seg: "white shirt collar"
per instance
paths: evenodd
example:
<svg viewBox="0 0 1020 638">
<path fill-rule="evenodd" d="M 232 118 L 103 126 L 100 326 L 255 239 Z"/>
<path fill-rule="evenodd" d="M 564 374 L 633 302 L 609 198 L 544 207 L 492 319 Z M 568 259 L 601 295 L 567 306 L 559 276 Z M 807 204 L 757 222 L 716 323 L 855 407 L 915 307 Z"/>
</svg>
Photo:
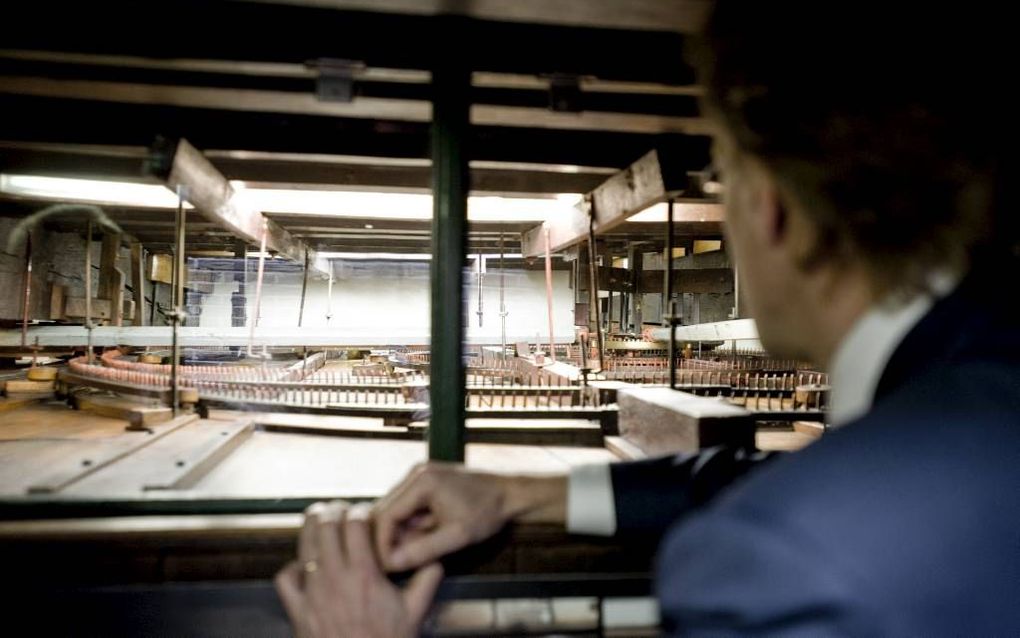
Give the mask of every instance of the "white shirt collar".
<svg viewBox="0 0 1020 638">
<path fill-rule="evenodd" d="M 946 273 L 939 273 L 930 278 L 930 293 L 922 293 L 907 301 L 888 301 L 875 305 L 859 319 L 841 341 L 835 352 L 830 369 L 830 383 L 832 390 L 828 422 L 835 427 L 844 425 L 862 416 L 871 409 L 876 388 L 890 358 L 901 342 L 929 311 L 936 300 L 950 293 L 959 282 L 959 277 Z"/>
</svg>

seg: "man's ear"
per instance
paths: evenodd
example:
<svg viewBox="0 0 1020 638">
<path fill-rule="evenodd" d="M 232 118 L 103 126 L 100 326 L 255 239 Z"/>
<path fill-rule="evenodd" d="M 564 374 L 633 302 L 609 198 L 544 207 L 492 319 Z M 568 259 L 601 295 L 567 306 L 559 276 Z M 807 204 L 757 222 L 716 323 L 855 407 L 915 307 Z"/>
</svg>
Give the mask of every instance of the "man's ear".
<svg viewBox="0 0 1020 638">
<path fill-rule="evenodd" d="M 754 200 L 751 221 L 754 225 L 759 238 L 767 246 L 776 247 L 789 240 L 789 210 L 778 186 L 770 174 L 760 167 L 756 172 L 754 190 Z"/>
</svg>

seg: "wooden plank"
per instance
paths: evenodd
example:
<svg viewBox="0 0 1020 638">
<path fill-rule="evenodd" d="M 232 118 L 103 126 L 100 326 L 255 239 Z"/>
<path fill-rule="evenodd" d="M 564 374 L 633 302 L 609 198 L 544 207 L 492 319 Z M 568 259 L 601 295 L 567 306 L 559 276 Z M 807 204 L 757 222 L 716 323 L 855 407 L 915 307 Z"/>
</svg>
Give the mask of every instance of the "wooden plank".
<svg viewBox="0 0 1020 638">
<path fill-rule="evenodd" d="M 728 321 L 680 326 L 675 329 L 676 341 L 711 341 L 736 340 L 758 340 L 758 334 L 754 319 L 737 319 Z M 651 331 L 651 336 L 654 340 L 665 341 L 669 339 L 669 328 L 656 328 Z"/>
<path fill-rule="evenodd" d="M 101 415 L 128 421 L 130 429 L 140 429 L 145 428 L 168 421 L 173 418 L 173 411 L 170 407 L 157 406 L 130 399 L 86 394 L 76 396 L 77 409 L 93 412 Z"/>
<path fill-rule="evenodd" d="M 163 441 L 167 443 L 160 451 L 165 454 L 164 465 L 152 468 L 163 472 L 162 476 L 146 479 L 143 483 L 143 490 L 185 489 L 192 486 L 220 462 L 240 446 L 252 433 L 254 424 L 249 420 L 241 420 L 226 424 L 196 423 L 175 433 Z"/>
<path fill-rule="evenodd" d="M 220 498 L 307 498 L 353 498 L 382 496 L 402 479 L 413 466 L 427 459 L 425 443 L 419 440 L 386 440 L 256 431 L 244 444 L 205 475 L 192 488 L 196 494 Z"/>
<path fill-rule="evenodd" d="M 233 233 L 241 239 L 257 245 L 265 233 L 267 249 L 272 250 L 293 261 L 303 264 L 307 255 L 309 264 L 316 264 L 315 251 L 274 221 L 263 215 L 260 211 L 246 207 L 235 197 L 233 188 L 228 181 L 199 150 L 183 138 L 169 143 L 164 155 L 165 164 L 156 168 L 155 172 L 166 181 L 169 188 L 183 187 L 186 198 L 203 217 Z"/>
<path fill-rule="evenodd" d="M 279 326 L 258 334 L 258 342 L 269 347 L 280 346 L 292 347 L 296 342 L 312 347 L 372 347 L 428 345 L 430 338 L 427 330 L 412 328 L 403 331 L 387 332 L 377 327 L 339 331 L 335 329 L 307 327 L 303 328 Z M 170 326 L 127 326 L 123 327 L 103 326 L 93 330 L 93 342 L 95 346 L 166 346 L 170 344 L 171 330 Z M 183 347 L 222 346 L 247 346 L 249 335 L 249 328 L 233 327 L 184 326 L 178 330 Z M 79 347 L 87 341 L 86 330 L 80 326 L 42 326 L 29 328 L 29 342 L 38 337 L 41 346 L 56 347 Z M 0 347 L 20 348 L 21 334 L 20 330 L 0 330 Z M 483 335 L 475 336 L 468 335 L 463 339 L 466 345 L 491 345 L 492 337 Z M 531 340 L 535 335 L 509 332 L 508 343 Z M 573 343 L 573 332 L 555 336 L 557 344 Z"/>
<path fill-rule="evenodd" d="M 591 193 L 596 233 L 605 233 L 631 216 L 666 197 L 666 187 L 657 151 L 653 150 L 643 156 L 631 165 L 608 179 Z"/>
<path fill-rule="evenodd" d="M 74 445 L 72 454 L 66 454 L 58 461 L 50 465 L 48 472 L 34 481 L 28 488 L 28 493 L 55 493 L 118 460 L 150 444 L 183 426 L 198 420 L 198 415 L 183 415 L 163 424 L 158 424 L 149 432 L 131 432 L 112 438 Z"/>
<path fill-rule="evenodd" d="M 543 420 L 540 424 L 523 423 L 509 424 L 505 421 L 489 419 L 467 419 L 466 424 L 466 438 L 469 443 L 486 444 L 553 446 L 601 448 L 603 444 L 602 426 L 592 422 L 565 419 L 559 423 L 554 419 Z M 409 426 L 412 431 L 420 432 L 419 438 L 425 435 L 428 426 L 424 423 L 416 422 Z"/>
<path fill-rule="evenodd" d="M 65 306 L 64 308 L 66 290 L 64 286 L 54 283 L 51 288 L 50 305 L 50 313 L 49 318 L 52 320 L 59 320 L 64 319 Z"/>
<path fill-rule="evenodd" d="M 148 279 L 155 283 L 163 283 L 169 285 L 173 283 L 172 273 L 173 269 L 173 259 L 171 254 L 150 254 L 148 265 Z"/>
<path fill-rule="evenodd" d="M 64 310 L 64 317 L 69 318 L 79 318 L 85 316 L 86 306 L 84 297 L 69 296 L 65 297 Z M 109 299 L 96 298 L 92 298 L 92 319 L 111 319 L 111 303 Z"/>
<path fill-rule="evenodd" d="M 545 229 L 548 227 L 551 252 L 556 252 L 580 242 L 583 238 L 587 238 L 589 230 L 589 217 L 586 212 L 577 208 L 572 208 L 564 217 L 538 225 L 524 232 L 521 236 L 522 254 L 527 258 L 539 257 L 545 254 Z"/>
<path fill-rule="evenodd" d="M 605 447 L 616 456 L 623 461 L 638 460 L 644 459 L 648 456 L 643 450 L 626 439 L 618 436 L 607 436 L 605 439 Z"/>
<path fill-rule="evenodd" d="M 25 407 L 42 400 L 45 397 L 39 396 L 20 396 L 16 397 L 0 397 L 0 412 L 10 411 Z"/>
<path fill-rule="evenodd" d="M 5 391 L 8 395 L 15 394 L 35 394 L 52 393 L 54 390 L 54 381 L 38 381 L 13 379 L 5 382 L 4 387 Z"/>
<path fill-rule="evenodd" d="M 793 425 L 794 431 L 817 438 L 822 436 L 826 430 L 826 426 L 824 423 L 807 421 L 794 421 Z"/>
<path fill-rule="evenodd" d="M 776 431 L 763 429 L 758 431 L 756 435 L 756 445 L 761 451 L 780 452 L 794 452 L 801 449 L 817 440 L 816 436 L 805 434 L 799 431 Z"/>
<path fill-rule="evenodd" d="M 126 314 L 125 309 L 125 303 L 133 304 L 132 300 L 124 301 L 124 282 L 125 276 L 123 272 L 116 268 L 111 276 L 110 305 L 113 315 L 110 320 L 113 326 L 122 326 Z"/>
<path fill-rule="evenodd" d="M 256 536 L 261 538 L 282 537 L 292 541 L 304 523 L 303 513 L 281 514 L 168 515 L 163 516 L 103 517 L 76 519 L 13 521 L 0 521 L 0 541 L 16 541 L 30 538 L 50 542 L 73 540 L 84 540 L 122 542 L 129 539 L 151 538 L 157 542 L 166 542 L 172 539 L 184 539 L 191 540 L 207 535 L 227 534 L 233 537 Z"/>
<path fill-rule="evenodd" d="M 63 490 L 62 496 L 68 498 L 138 498 L 147 492 L 155 493 L 189 488 L 241 445 L 252 432 L 252 422 L 246 418 L 229 421 L 198 420 L 182 427 L 152 444 L 111 464 Z"/>
<path fill-rule="evenodd" d="M 112 325 L 122 326 L 123 308 L 123 288 L 124 274 L 117 267 L 121 238 L 121 234 L 111 233 L 105 233 L 102 238 L 101 246 L 100 269 L 97 290 L 97 297 L 109 300 L 110 318 Z"/>
<path fill-rule="evenodd" d="M 592 225 L 597 236 L 609 233 L 626 222 L 632 216 L 656 204 L 678 196 L 686 186 L 686 173 L 684 167 L 675 165 L 677 158 L 665 156 L 657 150 L 652 150 L 632 164 L 609 178 L 590 193 Z M 532 228 L 522 234 L 522 254 L 527 258 L 542 256 L 545 250 L 544 234 L 547 227 L 550 234 L 550 247 L 555 253 L 588 239 L 590 218 L 586 211 L 577 209 L 568 214 Z M 674 219 L 678 224 L 699 223 L 718 225 L 721 206 L 713 203 L 682 201 L 674 206 Z"/>
<path fill-rule="evenodd" d="M 733 270 L 726 268 L 711 268 L 709 269 L 681 270 L 673 271 L 673 288 L 675 293 L 714 294 L 722 294 L 734 292 L 734 279 Z M 664 270 L 646 270 L 641 273 L 640 282 L 641 293 L 661 293 L 664 285 Z"/>
</svg>

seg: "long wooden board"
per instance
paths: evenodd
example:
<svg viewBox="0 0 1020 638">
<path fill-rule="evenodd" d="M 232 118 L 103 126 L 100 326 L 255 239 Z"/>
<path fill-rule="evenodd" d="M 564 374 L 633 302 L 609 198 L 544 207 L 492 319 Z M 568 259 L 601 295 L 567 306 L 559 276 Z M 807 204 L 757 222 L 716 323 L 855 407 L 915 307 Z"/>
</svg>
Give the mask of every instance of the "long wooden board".
<svg viewBox="0 0 1020 638">
<path fill-rule="evenodd" d="M 168 422 L 155 425 L 147 432 L 126 432 L 120 436 L 76 444 L 69 452 L 52 463 L 48 472 L 36 479 L 28 488 L 28 493 L 54 493 L 94 473 L 116 461 L 151 444 L 181 427 L 198 420 L 198 415 L 182 415 Z"/>
</svg>

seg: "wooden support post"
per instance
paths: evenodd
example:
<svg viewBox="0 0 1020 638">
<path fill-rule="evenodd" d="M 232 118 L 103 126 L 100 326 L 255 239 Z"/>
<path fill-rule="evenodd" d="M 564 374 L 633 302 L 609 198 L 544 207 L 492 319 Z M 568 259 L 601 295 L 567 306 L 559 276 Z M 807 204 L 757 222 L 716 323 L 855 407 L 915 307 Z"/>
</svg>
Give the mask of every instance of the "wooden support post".
<svg viewBox="0 0 1020 638">
<path fill-rule="evenodd" d="M 124 276 L 123 272 L 117 269 L 117 261 L 121 240 L 121 234 L 105 233 L 102 239 L 101 247 L 100 270 L 97 293 L 97 298 L 110 300 L 110 323 L 115 326 L 121 326 L 123 318 L 123 292 Z"/>
<path fill-rule="evenodd" d="M 135 304 L 134 325 L 139 326 L 146 325 L 145 278 L 144 274 L 145 268 L 144 256 L 145 252 L 143 246 L 140 242 L 133 242 L 131 245 L 131 278 Z"/>
</svg>

